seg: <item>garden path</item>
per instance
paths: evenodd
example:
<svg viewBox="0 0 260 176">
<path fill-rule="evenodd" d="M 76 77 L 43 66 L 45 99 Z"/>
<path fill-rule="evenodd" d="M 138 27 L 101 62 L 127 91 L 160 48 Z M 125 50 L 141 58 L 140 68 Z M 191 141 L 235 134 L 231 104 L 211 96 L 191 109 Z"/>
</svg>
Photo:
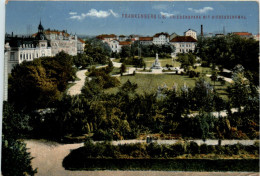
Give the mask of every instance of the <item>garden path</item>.
<svg viewBox="0 0 260 176">
<path fill-rule="evenodd" d="M 107 170 L 101 171 L 73 171 L 65 170 L 62 165 L 63 160 L 70 152 L 72 150 L 83 146 L 83 143 L 75 144 L 60 144 L 52 142 L 43 141 L 37 140 L 26 140 L 27 147 L 31 153 L 32 158 L 32 164 L 33 168 L 38 168 L 38 173 L 35 175 L 40 176 L 86 176 L 84 175 L 93 176 L 147 176 L 159 176 L 157 175 L 164 176 L 189 176 L 187 175 L 205 176 L 209 175 L 216 176 L 223 176 L 221 175 L 230 176 L 258 176 L 258 173 L 250 172 L 191 172 L 169 171 L 111 171 Z"/>
</svg>

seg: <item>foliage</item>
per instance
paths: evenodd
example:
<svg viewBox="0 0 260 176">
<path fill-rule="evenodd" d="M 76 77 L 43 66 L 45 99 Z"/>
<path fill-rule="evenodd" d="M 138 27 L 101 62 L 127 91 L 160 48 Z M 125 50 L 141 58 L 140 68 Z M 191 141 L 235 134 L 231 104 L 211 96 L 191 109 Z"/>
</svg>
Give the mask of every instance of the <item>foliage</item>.
<svg viewBox="0 0 260 176">
<path fill-rule="evenodd" d="M 188 71 L 192 68 L 190 67 L 193 67 L 195 63 L 196 57 L 194 54 L 190 53 L 182 53 L 178 54 L 178 61 L 181 62 L 181 68 L 185 69 L 184 70 L 184 71 Z"/>
<path fill-rule="evenodd" d="M 111 50 L 108 44 L 103 42 L 101 42 L 103 41 L 98 39 L 94 37 L 92 38 L 88 38 L 85 43 L 86 43 L 85 48 L 85 52 L 88 57 L 92 58 L 93 62 L 93 63 L 106 64 L 109 60 L 109 58 L 111 54 Z"/>
<path fill-rule="evenodd" d="M 259 79 L 258 64 L 259 42 L 253 39 L 249 39 L 243 38 L 239 36 L 230 34 L 224 37 L 215 37 L 209 38 L 199 37 L 197 45 L 196 50 L 197 55 L 203 60 L 202 64 L 203 63 L 209 66 L 211 64 L 220 65 L 225 68 L 230 69 L 234 68 L 237 64 L 241 64 L 245 69 L 253 74 L 254 79 L 253 83 L 258 86 Z"/>
<path fill-rule="evenodd" d="M 23 142 L 18 140 L 23 134 L 28 132 L 31 128 L 29 125 L 29 116 L 21 113 L 15 112 L 13 106 L 4 101 L 3 114 L 3 121 L 2 128 L 3 126 L 2 137 L 2 174 L 5 176 L 19 176 L 34 175 L 38 171 L 32 168 L 31 163 L 32 159 L 29 152 L 27 152 L 26 144 Z"/>
<path fill-rule="evenodd" d="M 33 110 L 41 108 L 53 107 L 55 103 L 61 96 L 61 95 L 66 89 L 68 82 L 75 79 L 75 70 L 72 66 L 72 58 L 67 54 L 62 52 L 53 57 L 49 57 L 36 59 L 30 62 L 24 62 L 13 69 L 10 77 L 9 78 L 9 102 L 14 103 L 15 108 L 20 109 L 27 111 Z"/>
</svg>

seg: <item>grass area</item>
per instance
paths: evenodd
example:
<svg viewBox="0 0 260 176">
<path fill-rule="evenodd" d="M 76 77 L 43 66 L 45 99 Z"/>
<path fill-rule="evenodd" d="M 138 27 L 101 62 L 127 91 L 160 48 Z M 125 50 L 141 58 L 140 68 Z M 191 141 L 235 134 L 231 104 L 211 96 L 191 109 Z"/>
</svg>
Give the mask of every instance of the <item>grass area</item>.
<svg viewBox="0 0 260 176">
<path fill-rule="evenodd" d="M 175 61 L 174 63 L 172 58 L 162 58 L 160 59 L 159 60 L 159 61 L 162 67 L 164 67 L 167 65 L 165 64 L 172 65 L 175 67 L 180 67 L 181 64 L 179 62 Z M 151 67 L 154 61 L 155 61 L 155 57 L 145 57 L 147 58 L 143 58 L 146 64 L 146 67 Z"/>
<path fill-rule="evenodd" d="M 136 76 L 122 76 L 118 78 L 120 81 L 122 86 L 129 78 L 130 81 L 138 84 L 137 93 L 141 93 L 148 92 L 146 93 L 154 92 L 157 90 L 158 86 L 164 86 L 164 84 L 166 84 L 168 88 L 172 88 L 176 83 L 179 90 L 185 83 L 188 87 L 194 87 L 196 79 L 199 79 L 197 78 L 189 78 L 189 77 L 185 75 L 181 75 L 161 74 L 138 74 L 138 73 L 134 75 Z M 226 83 L 223 87 L 219 82 L 215 82 L 215 87 L 217 91 L 221 94 L 222 98 L 226 99 L 228 97 L 225 95 L 226 91 L 225 90 L 229 84 L 230 83 Z M 105 92 L 108 93 L 115 93 L 119 90 L 116 86 L 115 88 L 111 88 L 106 90 Z M 210 81 L 210 78 L 206 77 L 205 78 L 206 80 L 211 82 L 212 86 L 214 83 Z"/>
<path fill-rule="evenodd" d="M 120 74 L 120 68 L 117 68 L 115 66 L 110 74 L 111 75 Z"/>
<path fill-rule="evenodd" d="M 141 94 L 145 92 L 149 93 L 150 92 L 154 92 L 157 90 L 158 86 L 162 86 L 165 84 L 170 88 L 176 83 L 178 84 L 178 88 L 184 84 L 185 82 L 187 86 L 193 87 L 195 84 L 195 78 L 189 78 L 188 76 L 174 75 L 170 75 L 162 74 L 158 75 L 154 74 L 135 74 L 135 76 L 123 76 L 119 77 L 120 82 L 123 84 L 129 79 L 130 81 L 138 84 L 137 93 L 141 93 Z M 108 93 L 116 93 L 118 90 L 118 88 L 111 88 L 105 91 Z"/>
</svg>

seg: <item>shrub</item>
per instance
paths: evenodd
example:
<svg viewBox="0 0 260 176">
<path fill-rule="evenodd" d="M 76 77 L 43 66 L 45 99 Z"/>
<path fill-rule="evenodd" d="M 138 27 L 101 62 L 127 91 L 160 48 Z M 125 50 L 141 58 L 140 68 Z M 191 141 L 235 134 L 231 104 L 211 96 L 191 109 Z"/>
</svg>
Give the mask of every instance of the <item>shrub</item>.
<svg viewBox="0 0 260 176">
<path fill-rule="evenodd" d="M 98 130 L 94 133 L 94 134 L 92 138 L 94 139 L 92 140 L 98 140 L 96 141 L 102 140 L 106 140 L 111 141 L 113 139 L 113 135 L 107 132 L 108 131 L 102 131 L 104 130 L 100 129 Z"/>
<path fill-rule="evenodd" d="M 187 145 L 187 153 L 194 155 L 199 153 L 199 147 L 197 143 L 192 141 Z"/>
<path fill-rule="evenodd" d="M 200 153 L 203 154 L 208 154 L 209 153 L 208 146 L 207 144 L 202 144 L 200 147 Z"/>
<path fill-rule="evenodd" d="M 189 71 L 189 77 L 192 78 L 196 76 L 196 72 L 194 71 Z"/>
<path fill-rule="evenodd" d="M 175 144 L 171 145 L 171 150 L 172 148 L 171 152 L 172 150 L 171 156 L 174 157 L 181 155 L 183 155 L 185 153 L 185 149 L 183 145 L 180 143 Z"/>
<path fill-rule="evenodd" d="M 214 145 L 209 145 L 207 146 L 208 150 L 208 153 L 215 153 L 216 151 L 216 149 Z"/>
<path fill-rule="evenodd" d="M 217 145 L 219 146 L 215 146 L 216 150 L 216 154 L 220 154 L 220 155 L 224 154 L 225 148 L 223 146 Z"/>
<path fill-rule="evenodd" d="M 162 152 L 162 146 L 156 143 L 151 143 L 147 146 L 146 150 L 147 148 L 147 153 L 152 157 L 160 157 Z"/>
</svg>

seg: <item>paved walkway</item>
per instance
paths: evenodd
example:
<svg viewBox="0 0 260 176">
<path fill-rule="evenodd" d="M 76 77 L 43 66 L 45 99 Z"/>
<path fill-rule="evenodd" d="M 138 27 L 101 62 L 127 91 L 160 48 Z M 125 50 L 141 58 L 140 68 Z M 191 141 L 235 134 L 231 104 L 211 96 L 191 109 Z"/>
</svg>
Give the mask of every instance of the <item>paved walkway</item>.
<svg viewBox="0 0 260 176">
<path fill-rule="evenodd" d="M 54 142 L 50 142 L 35 140 L 25 140 L 27 147 L 33 158 L 32 163 L 33 168 L 38 168 L 38 172 L 35 176 L 87 176 L 85 175 L 92 176 L 150 176 L 191 176 L 189 175 L 198 176 L 206 176 L 210 175 L 215 176 L 258 176 L 258 173 L 248 172 L 189 172 L 167 171 L 107 171 L 109 170 L 101 171 L 73 171 L 65 170 L 62 166 L 62 161 L 69 153 L 72 150 L 83 146 L 83 143 L 77 144 L 59 144 Z"/>
</svg>

